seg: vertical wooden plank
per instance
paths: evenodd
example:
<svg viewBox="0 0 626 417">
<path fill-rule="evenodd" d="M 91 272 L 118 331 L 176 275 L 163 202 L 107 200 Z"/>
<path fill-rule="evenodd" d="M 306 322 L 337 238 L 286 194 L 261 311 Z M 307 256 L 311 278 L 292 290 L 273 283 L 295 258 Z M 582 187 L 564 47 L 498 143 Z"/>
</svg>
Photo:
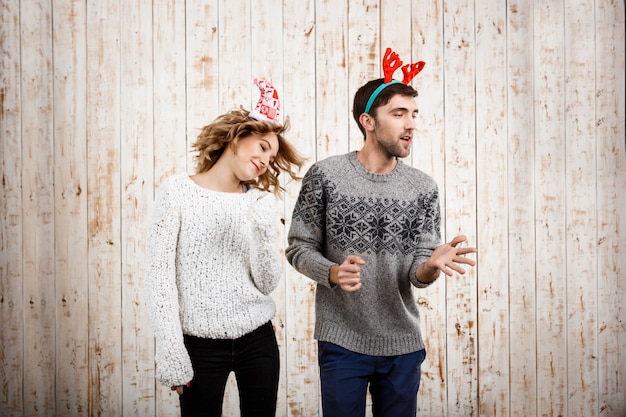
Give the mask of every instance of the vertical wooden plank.
<svg viewBox="0 0 626 417">
<path fill-rule="evenodd" d="M 222 111 L 218 94 L 218 4 L 217 0 L 207 2 L 200 0 L 185 1 L 186 15 L 186 62 L 187 132 L 187 144 L 190 145 L 195 142 L 201 128 L 218 116 Z M 196 171 L 192 153 L 188 152 L 187 164 L 189 171 Z"/>
<path fill-rule="evenodd" d="M 399 55 L 401 60 L 405 63 L 410 63 L 413 55 L 419 52 L 417 45 L 412 45 L 412 40 L 411 33 L 412 25 L 411 5 L 405 1 L 399 0 L 389 0 L 380 3 L 380 23 L 379 30 L 381 47 L 380 54 L 383 55 L 387 47 L 392 48 Z M 401 69 L 394 73 L 394 78 L 401 80 L 403 75 Z M 380 76 L 383 77 L 381 65 L 381 71 Z M 414 50 L 411 46 L 415 46 Z"/>
<path fill-rule="evenodd" d="M 89 276 L 89 412 L 93 415 L 122 416 L 122 371 L 121 274 L 121 248 L 120 201 L 121 197 L 120 158 L 120 11 L 118 2 L 103 2 L 96 0 L 89 0 L 87 4 L 87 32 L 89 36 L 87 43 L 87 100 L 90 110 L 87 115 L 88 189 L 88 218 L 89 232 L 88 254 Z"/>
<path fill-rule="evenodd" d="M 86 129 L 87 110 L 86 83 L 86 4 L 78 1 L 68 2 L 53 2 L 54 98 L 54 143 L 55 215 L 56 301 L 56 401 L 57 415 L 74 416 L 88 416 L 88 385 L 76 381 L 87 381 L 89 376 L 88 361 L 89 328 L 88 313 L 87 216 L 87 156 Z"/>
<path fill-rule="evenodd" d="M 507 194 L 508 178 L 506 129 L 507 123 L 506 3 L 484 0 L 475 2 L 475 32 L 476 54 L 475 64 L 476 84 L 476 144 L 478 245 L 481 249 L 481 262 L 477 269 L 478 344 L 479 416 L 509 416 L 509 376 L 509 303 L 509 294 L 508 273 L 508 203 Z"/>
<path fill-rule="evenodd" d="M 448 241 L 458 234 L 465 234 L 472 245 L 477 244 L 475 216 L 476 208 L 476 180 L 475 95 L 474 4 L 472 0 L 458 2 L 444 2 L 444 41 L 445 101 L 446 117 L 445 128 L 446 180 L 442 194 L 446 201 L 446 227 L 445 236 Z M 452 415 L 473 416 L 478 415 L 477 320 L 477 301 L 476 268 L 470 268 L 468 273 L 447 278 L 447 329 L 448 397 L 448 413 Z"/>
<path fill-rule="evenodd" d="M 412 62 L 420 60 L 427 62 L 424 69 L 411 83 L 418 91 L 419 95 L 417 99 L 419 111 L 412 151 L 413 166 L 432 176 L 438 185 L 440 196 L 440 207 L 443 215 L 446 209 L 444 196 L 445 176 L 445 126 L 443 100 L 444 96 L 443 59 L 444 54 L 443 35 L 443 2 L 438 0 L 431 2 L 416 2 L 412 4 Z M 447 403 L 446 330 L 446 280 L 441 278 L 438 282 L 424 289 L 417 290 L 417 300 L 420 310 L 422 325 L 422 333 L 426 346 L 427 355 L 421 369 L 421 383 L 418 395 L 418 416 L 447 415 Z M 441 229 L 442 237 L 445 237 L 445 216 L 442 216 Z"/>
<path fill-rule="evenodd" d="M 292 126 L 287 136 L 303 155 L 309 159 L 302 170 L 302 175 L 315 160 L 316 148 L 316 107 L 315 42 L 317 29 L 315 23 L 315 0 L 284 1 L 283 10 L 284 21 L 283 26 L 284 68 L 283 111 L 291 120 Z M 314 416 L 319 414 L 319 377 L 316 344 L 313 335 L 315 317 L 314 302 L 314 285 L 312 281 L 296 272 L 289 263 L 285 262 L 285 335 L 286 341 L 285 356 L 287 408 L 285 416 L 300 417 Z M 288 231 L 291 225 L 291 216 L 300 188 L 300 182 L 291 182 L 286 184 L 285 204 L 285 230 Z M 284 245 L 288 244 L 285 238 Z"/>
<path fill-rule="evenodd" d="M 595 66 L 587 63 L 596 61 L 595 49 L 595 33 L 594 4 L 590 2 L 569 3 L 564 9 L 565 47 L 565 125 L 566 211 L 567 231 L 566 235 L 567 341 L 567 380 L 568 416 L 597 416 L 598 395 L 597 328 L 597 229 L 596 200 L 589 197 L 595 194 L 596 180 L 595 94 Z"/>
<path fill-rule="evenodd" d="M 2 1 L 0 8 L 0 167 L 2 171 L 2 189 L 0 201 L 0 315 L 2 323 L 0 334 L 0 360 L 3 365 L 0 368 L 0 408 L 8 416 L 24 416 L 24 393 L 23 389 L 24 365 L 24 311 L 23 268 L 24 260 L 22 251 L 23 239 L 22 162 L 22 125 L 20 40 L 19 1 Z"/>
<path fill-rule="evenodd" d="M 382 72 L 379 30 L 381 18 L 379 4 L 379 0 L 360 0 L 349 2 L 348 17 L 348 56 L 347 60 L 348 78 L 348 85 L 349 117 L 349 150 L 359 150 L 363 145 L 364 138 L 351 114 L 354 96 L 357 90 L 368 81 L 381 77 Z"/>
<path fill-rule="evenodd" d="M 155 192 L 164 179 L 175 173 L 186 171 L 187 147 L 186 135 L 185 52 L 185 0 L 176 0 L 165 2 L 154 2 L 153 7 L 153 75 L 154 79 L 153 98 L 154 128 L 152 134 L 153 139 L 154 171 L 146 180 L 146 187 L 151 187 L 147 210 L 151 213 Z M 153 369 L 149 378 L 154 388 L 155 402 L 155 417 L 163 417 L 177 415 L 179 406 L 178 395 L 156 381 Z M 151 341 L 151 356 L 154 356 L 154 345 Z M 145 227 L 142 236 L 146 236 L 147 231 Z"/>
<path fill-rule="evenodd" d="M 348 5 L 346 1 L 340 2 L 329 0 L 316 0 L 315 6 L 316 42 L 316 74 L 317 96 L 315 113 L 317 117 L 317 149 L 316 160 L 320 160 L 332 155 L 342 154 L 348 151 L 348 142 L 352 103 L 348 95 L 347 35 L 348 11 Z"/>
<path fill-rule="evenodd" d="M 566 279 L 567 262 L 565 248 L 566 242 L 565 229 L 566 225 L 565 176 L 564 54 L 564 6 L 562 2 L 547 3 L 537 0 L 533 5 L 534 16 L 533 25 L 535 32 L 533 40 L 534 49 L 535 121 L 535 204 L 536 272 L 537 362 L 537 414 L 541 416 L 567 415 L 567 394 Z"/>
<path fill-rule="evenodd" d="M 54 231 L 54 199 L 53 162 L 54 155 L 52 111 L 53 107 L 52 80 L 52 20 L 50 2 L 39 1 L 20 5 L 20 25 L 21 29 L 20 48 L 21 53 L 22 118 L 28 122 L 22 125 L 22 170 L 23 234 L 27 237 L 23 241 L 24 300 L 26 304 L 24 327 L 24 416 L 48 416 L 55 413 L 55 348 L 55 310 Z"/>
<path fill-rule="evenodd" d="M 153 370 L 154 366 L 151 333 L 140 280 L 143 273 L 145 245 L 144 228 L 153 191 L 151 184 L 145 181 L 153 176 L 153 111 L 152 1 L 147 0 L 133 2 L 120 2 L 120 25 L 121 103 L 120 128 L 122 153 L 120 161 L 121 197 L 121 261 L 122 291 L 121 310 L 122 324 L 122 411 L 124 416 L 150 416 L 155 415 Z"/>
<path fill-rule="evenodd" d="M 624 326 L 626 315 L 626 259 L 623 252 L 623 244 L 626 233 L 626 152 L 625 127 L 626 113 L 626 65 L 625 60 L 626 44 L 624 2 L 597 1 L 595 7 L 595 46 L 597 59 L 595 63 L 596 76 L 595 111 L 595 128 L 597 167 L 597 250 L 598 304 L 597 309 L 598 389 L 598 417 L 614 417 L 626 415 L 626 333 Z"/>
<path fill-rule="evenodd" d="M 251 34 L 250 43 L 250 58 L 251 78 L 246 82 L 251 91 L 251 101 L 240 103 L 248 110 L 253 109 L 260 96 L 258 88 L 252 81 L 253 76 L 268 79 L 277 90 L 281 104 L 281 119 L 284 123 L 289 116 L 285 111 L 284 104 L 283 61 L 283 28 L 282 24 L 284 20 L 282 0 L 266 0 L 260 7 L 255 3 L 251 3 L 253 8 L 250 14 L 249 30 Z M 280 377 L 279 381 L 276 416 L 287 416 L 286 342 L 286 331 L 285 326 L 287 309 L 286 300 L 285 276 L 287 260 L 281 255 L 282 267 L 282 274 L 281 281 L 277 288 L 271 295 L 276 305 L 276 315 L 272 322 L 275 330 L 279 348 L 280 362 Z M 280 252 L 284 255 L 284 243 L 286 239 L 286 232 L 284 224 L 284 218 L 290 214 L 285 213 L 284 200 L 280 200 L 281 210 L 276 213 L 276 220 L 278 235 Z M 280 180 L 283 187 L 290 177 L 283 174 Z M 289 139 L 291 131 L 288 131 L 285 136 Z"/>
<path fill-rule="evenodd" d="M 246 108 L 251 100 L 251 93 L 256 86 L 250 87 L 252 77 L 250 61 L 251 53 L 251 37 L 258 35 L 251 32 L 251 5 L 249 0 L 242 0 L 235 2 L 228 0 L 218 0 L 219 58 L 218 63 L 219 73 L 219 84 L 220 114 L 233 108 L 242 105 Z M 256 7 L 265 8 L 265 3 Z"/>
<path fill-rule="evenodd" d="M 153 137 L 154 155 L 154 185 L 158 186 L 166 178 L 175 173 L 184 171 L 186 167 L 187 146 L 185 132 L 185 32 L 185 0 L 174 0 L 169 2 L 157 2 L 153 4 L 153 59 L 154 85 L 153 89 L 154 125 Z"/>
<path fill-rule="evenodd" d="M 237 25 L 243 25 L 245 31 L 250 33 L 249 45 L 250 73 L 249 78 L 243 86 L 251 89 L 251 102 L 240 102 L 247 110 L 255 107 L 259 97 L 258 89 L 252 82 L 252 77 L 260 77 L 268 80 L 277 88 L 282 105 L 283 89 L 283 28 L 281 23 L 284 21 L 283 6 L 282 0 L 268 0 L 260 6 L 254 2 L 250 6 L 249 21 L 243 19 L 245 15 L 241 19 L 237 19 L 236 23 L 230 30 L 237 29 Z M 281 107 L 281 118 L 284 122 L 286 114 Z M 246 71 L 241 71 L 240 76 L 246 75 Z"/>
<path fill-rule="evenodd" d="M 510 347 L 509 351 L 510 375 L 510 407 L 512 417 L 537 416 L 536 392 L 537 382 L 536 335 L 537 329 L 535 317 L 535 226 L 534 153 L 533 128 L 534 124 L 533 65 L 533 49 L 528 40 L 534 38 L 533 17 L 533 3 L 525 1 L 517 1 L 508 3 L 507 44 L 508 74 L 507 109 L 508 149 L 508 241 L 509 299 Z"/>
</svg>

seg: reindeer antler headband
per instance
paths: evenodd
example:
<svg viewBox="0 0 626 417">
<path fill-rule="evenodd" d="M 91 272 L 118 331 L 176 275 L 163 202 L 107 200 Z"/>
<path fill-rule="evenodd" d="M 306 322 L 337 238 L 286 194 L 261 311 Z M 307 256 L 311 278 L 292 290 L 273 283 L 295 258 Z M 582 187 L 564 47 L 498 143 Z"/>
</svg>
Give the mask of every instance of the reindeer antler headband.
<svg viewBox="0 0 626 417">
<path fill-rule="evenodd" d="M 390 48 L 387 48 L 382 61 L 384 76 L 384 81 L 371 95 L 367 102 L 364 113 L 369 114 L 369 112 L 373 103 L 382 90 L 388 86 L 397 83 L 402 83 L 408 85 L 413 78 L 422 71 L 425 65 L 425 61 L 418 61 L 414 63 L 404 65 L 398 54 Z M 393 74 L 398 68 L 402 68 L 404 76 L 402 81 L 393 79 Z"/>
</svg>

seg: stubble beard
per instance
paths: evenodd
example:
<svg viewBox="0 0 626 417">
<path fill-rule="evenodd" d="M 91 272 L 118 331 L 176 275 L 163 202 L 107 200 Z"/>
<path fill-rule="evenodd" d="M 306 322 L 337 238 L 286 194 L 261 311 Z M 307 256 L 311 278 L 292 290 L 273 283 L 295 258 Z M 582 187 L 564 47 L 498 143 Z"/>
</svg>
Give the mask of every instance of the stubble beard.
<svg viewBox="0 0 626 417">
<path fill-rule="evenodd" d="M 403 146 L 403 142 L 399 139 L 395 141 L 389 139 L 389 136 L 377 130 L 376 133 L 376 139 L 380 150 L 383 155 L 390 159 L 407 157 L 410 153 L 411 148 L 409 143 L 408 149 Z"/>
</svg>

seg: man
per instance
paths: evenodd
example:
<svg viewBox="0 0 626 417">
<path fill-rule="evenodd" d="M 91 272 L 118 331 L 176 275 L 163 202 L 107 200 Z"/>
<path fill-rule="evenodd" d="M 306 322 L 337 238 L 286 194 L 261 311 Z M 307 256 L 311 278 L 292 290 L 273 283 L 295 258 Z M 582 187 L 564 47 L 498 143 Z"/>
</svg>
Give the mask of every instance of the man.
<svg viewBox="0 0 626 417">
<path fill-rule="evenodd" d="M 459 235 L 447 244 L 440 245 L 440 212 L 437 186 L 430 176 L 398 160 L 409 155 L 415 127 L 417 91 L 403 82 L 378 79 L 365 83 L 354 96 L 353 115 L 365 139 L 362 150 L 317 161 L 305 175 L 293 214 L 285 256 L 295 269 L 317 282 L 315 337 L 317 341 L 324 417 L 364 416 L 368 384 L 372 398 L 374 415 L 381 417 L 415 416 L 420 378 L 420 366 L 425 357 L 424 343 L 421 336 L 419 312 L 410 285 L 422 289 L 435 281 L 442 272 L 448 275 L 465 272 L 460 264 L 475 265 L 474 261 L 464 256 L 477 250 L 459 245 L 467 239 Z"/>
</svg>

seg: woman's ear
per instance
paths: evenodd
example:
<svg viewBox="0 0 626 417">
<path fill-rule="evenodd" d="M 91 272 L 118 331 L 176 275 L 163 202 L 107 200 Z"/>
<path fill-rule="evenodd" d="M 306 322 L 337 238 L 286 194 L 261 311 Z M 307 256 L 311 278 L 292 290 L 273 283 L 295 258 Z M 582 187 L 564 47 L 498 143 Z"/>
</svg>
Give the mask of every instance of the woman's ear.
<svg viewBox="0 0 626 417">
<path fill-rule="evenodd" d="M 239 137 L 235 137 L 227 144 L 226 148 L 230 150 L 233 154 L 237 154 L 237 149 L 239 142 Z"/>
<path fill-rule="evenodd" d="M 375 123 L 374 118 L 370 115 L 366 113 L 362 113 L 359 117 L 359 121 L 363 127 L 366 131 L 373 131 L 375 126 Z"/>
</svg>

